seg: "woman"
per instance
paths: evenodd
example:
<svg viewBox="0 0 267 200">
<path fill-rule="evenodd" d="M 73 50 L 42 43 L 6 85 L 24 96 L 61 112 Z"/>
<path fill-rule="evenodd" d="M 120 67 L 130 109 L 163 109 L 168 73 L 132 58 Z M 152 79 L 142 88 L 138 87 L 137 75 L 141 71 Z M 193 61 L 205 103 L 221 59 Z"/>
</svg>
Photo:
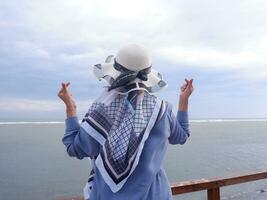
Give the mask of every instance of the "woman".
<svg viewBox="0 0 267 200">
<path fill-rule="evenodd" d="M 104 64 L 98 64 L 94 66 L 94 73 L 99 80 L 104 79 L 109 83 L 109 86 L 104 88 L 103 92 L 92 104 L 81 123 L 79 123 L 76 114 L 76 105 L 68 89 L 69 84 L 62 83 L 62 87 L 58 94 L 65 104 L 67 117 L 65 122 L 66 128 L 64 136 L 62 140 L 66 147 L 69 155 L 81 159 L 88 156 L 92 161 L 92 169 L 90 177 L 84 189 L 84 195 L 85 199 L 96 200 L 126 200 L 167 200 L 172 199 L 172 196 L 169 183 L 163 168 L 163 160 L 166 150 L 167 144 L 184 144 L 189 136 L 188 109 L 188 99 L 193 90 L 192 80 L 185 79 L 185 83 L 181 87 L 178 111 L 177 116 L 173 114 L 171 105 L 166 101 L 161 100 L 153 94 L 168 86 L 162 79 L 162 75 L 152 69 L 151 58 L 147 50 L 142 46 L 134 44 L 130 44 L 120 49 L 116 56 L 109 56 Z"/>
</svg>

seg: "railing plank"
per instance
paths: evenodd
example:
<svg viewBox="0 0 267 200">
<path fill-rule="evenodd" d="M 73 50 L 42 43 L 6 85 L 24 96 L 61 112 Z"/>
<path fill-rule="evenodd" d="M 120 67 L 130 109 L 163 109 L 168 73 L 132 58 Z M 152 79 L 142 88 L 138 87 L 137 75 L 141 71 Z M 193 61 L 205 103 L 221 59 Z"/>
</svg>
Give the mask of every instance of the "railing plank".
<svg viewBox="0 0 267 200">
<path fill-rule="evenodd" d="M 221 187 L 231 185 L 248 182 L 267 178 L 267 171 L 255 171 L 257 172 L 244 173 L 232 176 L 224 177 L 218 177 L 210 179 L 202 179 L 190 181 L 188 181 L 176 183 L 171 184 L 172 191 L 173 195 L 175 195 L 185 193 L 198 191 L 203 190 L 207 190 L 209 189 Z"/>
</svg>

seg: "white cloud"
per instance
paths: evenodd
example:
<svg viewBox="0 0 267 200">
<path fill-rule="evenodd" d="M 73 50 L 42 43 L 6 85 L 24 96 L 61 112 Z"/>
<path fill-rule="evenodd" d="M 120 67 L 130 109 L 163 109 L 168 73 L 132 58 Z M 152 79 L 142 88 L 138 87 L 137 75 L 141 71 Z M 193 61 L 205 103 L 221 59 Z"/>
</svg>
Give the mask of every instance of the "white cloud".
<svg viewBox="0 0 267 200">
<path fill-rule="evenodd" d="M 82 61 L 97 60 L 103 59 L 102 56 L 103 55 L 105 55 L 105 52 L 100 48 L 95 48 L 94 51 L 81 53 L 73 54 L 71 54 L 61 53 L 57 55 L 59 60 L 60 60 L 66 63 L 73 63 Z"/>
<path fill-rule="evenodd" d="M 155 52 L 158 56 L 162 58 L 166 62 L 171 62 L 180 66 L 184 64 L 189 65 L 193 67 L 199 68 L 203 68 L 215 70 L 222 70 L 235 71 L 235 76 L 241 79 L 248 80 L 258 79 L 261 80 L 267 80 L 267 60 L 264 55 L 254 52 L 229 52 L 219 51 L 215 49 L 196 49 L 177 47 L 170 48 L 162 48 Z"/>
<path fill-rule="evenodd" d="M 17 110 L 18 112 L 23 111 L 40 111 L 40 110 L 45 112 L 47 111 L 51 111 L 58 110 L 60 106 L 59 103 L 51 101 L 38 100 L 22 99 L 3 98 L 1 98 L 0 101 L 0 110 L 3 111 L 10 111 Z"/>
<path fill-rule="evenodd" d="M 61 111 L 65 111 L 65 108 L 63 102 L 54 100 L 37 100 L 21 98 L 0 98 L 0 112 L 6 112 L 10 111 L 25 112 L 23 111 L 32 112 L 46 112 Z M 84 100 L 82 101 L 77 101 L 76 103 L 79 110 L 85 112 L 89 107 L 92 101 L 90 100 L 86 101 Z"/>
<path fill-rule="evenodd" d="M 143 1 L 139 0 L 135 1 L 116 0 L 112 1 L 96 0 L 57 0 L 53 1 L 24 1 L 27 11 L 22 11 L 20 20 L 32 35 L 27 35 L 27 39 L 38 38 L 33 45 L 24 41 L 16 41 L 19 51 L 25 51 L 41 57 L 48 57 L 52 55 L 63 62 L 78 62 L 82 60 L 98 60 L 105 55 L 116 52 L 119 46 L 129 42 L 140 42 L 149 47 L 156 56 L 161 57 L 167 62 L 187 63 L 199 67 L 205 67 L 227 69 L 238 69 L 242 75 L 253 72 L 254 76 L 265 77 L 261 75 L 267 73 L 267 68 L 261 66 L 266 65 L 267 45 L 266 33 L 267 27 L 265 20 L 267 16 L 267 3 L 263 0 L 252 1 L 246 0 L 231 1 L 227 0 L 222 2 L 210 0 L 195 1 L 191 0 L 167 1 Z M 75 44 L 84 44 L 89 47 L 82 52 L 69 54 L 62 52 L 52 53 L 58 45 Z"/>
<path fill-rule="evenodd" d="M 34 43 L 30 41 L 20 40 L 16 40 L 12 41 L 3 41 L 1 47 L 2 53 L 4 53 L 7 55 L 11 55 L 15 58 L 21 57 L 26 58 L 28 57 L 33 58 L 46 59 L 50 59 L 51 57 L 50 53 L 46 50 L 39 46 L 38 43 Z"/>
<path fill-rule="evenodd" d="M 179 63 L 184 63 L 194 65 L 198 67 L 201 66 L 201 67 L 228 68 L 242 68 L 246 65 L 255 64 L 260 64 L 266 62 L 261 56 L 256 54 L 252 52 L 243 52 L 231 53 L 218 51 L 214 49 L 196 49 L 177 47 L 173 48 L 163 48 L 158 51 L 159 56 L 165 58 L 166 60 L 170 60 Z"/>
</svg>

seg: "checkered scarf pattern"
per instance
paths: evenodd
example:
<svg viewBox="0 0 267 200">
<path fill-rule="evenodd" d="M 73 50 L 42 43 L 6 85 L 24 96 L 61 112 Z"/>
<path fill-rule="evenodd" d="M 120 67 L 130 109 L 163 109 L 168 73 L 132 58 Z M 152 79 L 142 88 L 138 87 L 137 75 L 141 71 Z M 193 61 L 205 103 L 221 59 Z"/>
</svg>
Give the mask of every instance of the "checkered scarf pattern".
<svg viewBox="0 0 267 200">
<path fill-rule="evenodd" d="M 131 171 L 139 146 L 154 109 L 156 102 L 156 97 L 142 90 L 134 90 L 127 94 L 118 94 L 114 96 L 106 102 L 101 102 L 100 98 L 92 104 L 84 120 L 97 130 L 105 139 L 105 141 L 101 149 L 100 155 L 102 158 L 105 169 L 113 181 L 117 184 L 128 176 Z"/>
</svg>

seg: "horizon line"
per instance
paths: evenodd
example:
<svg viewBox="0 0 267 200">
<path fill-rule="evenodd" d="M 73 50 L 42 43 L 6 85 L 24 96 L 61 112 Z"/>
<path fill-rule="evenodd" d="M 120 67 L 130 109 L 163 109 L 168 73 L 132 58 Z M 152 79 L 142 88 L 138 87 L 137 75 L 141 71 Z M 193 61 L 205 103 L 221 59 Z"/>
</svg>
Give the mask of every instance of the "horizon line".
<svg viewBox="0 0 267 200">
<path fill-rule="evenodd" d="M 204 119 L 189 119 L 189 122 L 195 123 L 199 123 L 216 122 L 267 122 L 267 118 L 220 118 L 222 119 L 216 118 L 206 118 Z M 26 124 L 64 124 L 65 122 L 65 120 L 61 121 L 62 120 L 52 121 L 1 121 L 0 119 L 0 125 L 9 125 Z M 81 122 L 81 120 L 78 121 Z"/>
</svg>

